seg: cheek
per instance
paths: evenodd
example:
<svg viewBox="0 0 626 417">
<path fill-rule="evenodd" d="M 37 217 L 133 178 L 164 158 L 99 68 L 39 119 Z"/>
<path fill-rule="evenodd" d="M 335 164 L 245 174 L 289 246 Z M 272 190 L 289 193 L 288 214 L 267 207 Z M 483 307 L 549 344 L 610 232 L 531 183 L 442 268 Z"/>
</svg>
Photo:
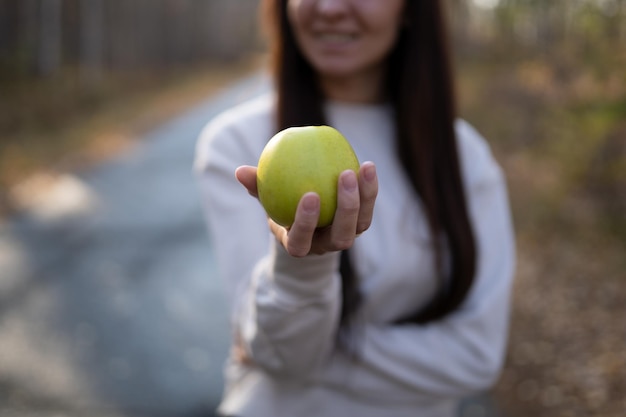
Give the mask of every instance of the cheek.
<svg viewBox="0 0 626 417">
<path fill-rule="evenodd" d="M 287 7 L 287 18 L 296 42 L 301 49 L 306 49 L 307 40 L 306 31 L 307 20 L 311 12 L 306 10 L 310 8 L 310 1 L 306 0 L 289 0 Z"/>
<path fill-rule="evenodd" d="M 399 26 L 400 23 L 394 19 L 390 19 L 390 21 L 383 25 L 379 25 L 375 30 L 374 37 L 376 45 L 376 50 L 380 53 L 386 54 L 388 52 L 392 50 L 399 36 L 400 27 Z"/>
<path fill-rule="evenodd" d="M 367 3 L 361 10 L 361 21 L 365 26 L 369 26 L 369 32 L 377 38 L 379 46 L 391 48 L 395 42 L 397 38 L 404 19 L 404 1 L 384 0 L 384 5 L 377 0 L 373 0 L 371 3 Z M 416 0 L 420 2 L 425 0 Z"/>
</svg>

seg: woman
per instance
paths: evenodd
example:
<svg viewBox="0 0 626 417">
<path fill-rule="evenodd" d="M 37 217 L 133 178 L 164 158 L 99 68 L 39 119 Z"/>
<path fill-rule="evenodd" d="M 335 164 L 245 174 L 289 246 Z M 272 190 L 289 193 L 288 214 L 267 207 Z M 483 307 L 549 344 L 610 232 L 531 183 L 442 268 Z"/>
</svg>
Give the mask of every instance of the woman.
<svg viewBox="0 0 626 417">
<path fill-rule="evenodd" d="M 228 285 L 233 315 L 233 348 L 226 367 L 226 386 L 219 412 L 224 415 L 268 417 L 295 416 L 454 416 L 460 398 L 489 388 L 498 376 L 506 347 L 510 291 L 514 260 L 514 241 L 503 175 L 484 141 L 466 122 L 455 119 L 454 97 L 441 1 L 365 0 L 264 0 L 262 4 L 269 36 L 275 91 L 229 111 L 210 122 L 199 140 L 196 164 L 220 271 Z M 346 136 L 363 162 L 358 176 L 347 170 L 338 180 L 338 206 L 332 226 L 315 230 L 320 198 L 312 192 L 302 196 L 293 227 L 286 229 L 268 219 L 256 197 L 256 162 L 266 142 L 276 132 L 290 126 L 330 124 Z"/>
</svg>

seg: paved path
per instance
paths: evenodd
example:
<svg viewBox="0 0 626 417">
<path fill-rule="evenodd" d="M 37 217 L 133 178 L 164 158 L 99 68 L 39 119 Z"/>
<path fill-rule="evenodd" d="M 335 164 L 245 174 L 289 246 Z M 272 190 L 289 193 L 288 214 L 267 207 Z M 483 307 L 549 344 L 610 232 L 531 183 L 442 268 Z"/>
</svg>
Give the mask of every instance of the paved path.
<svg viewBox="0 0 626 417">
<path fill-rule="evenodd" d="M 191 170 L 195 142 L 200 129 L 215 113 L 264 89 L 263 79 L 252 77 L 147 134 L 137 148 L 113 161 L 84 173 L 56 179 L 30 211 L 0 227 L 0 415 L 4 417 L 210 417 L 221 392 L 221 368 L 229 339 L 221 283 L 216 279 L 212 255 Z M 477 417 L 494 415 L 486 396 L 470 400 L 460 415 Z"/>
<path fill-rule="evenodd" d="M 191 170 L 195 141 L 202 126 L 215 114 L 227 106 L 257 93 L 263 86 L 261 79 L 253 77 L 147 134 L 138 147 L 115 160 L 80 175 L 59 178 L 50 186 L 32 210 L 0 227 L 0 416 L 191 416 L 210 415 L 221 391 L 221 367 L 228 339 L 226 318 L 220 283 L 215 277 L 212 255 Z"/>
</svg>

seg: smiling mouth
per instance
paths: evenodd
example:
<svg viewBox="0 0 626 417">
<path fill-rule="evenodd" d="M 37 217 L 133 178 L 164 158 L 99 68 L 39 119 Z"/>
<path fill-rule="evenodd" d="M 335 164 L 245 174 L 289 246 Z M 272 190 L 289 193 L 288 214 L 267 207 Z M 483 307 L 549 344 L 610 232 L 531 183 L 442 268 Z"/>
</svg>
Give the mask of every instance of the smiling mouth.
<svg viewBox="0 0 626 417">
<path fill-rule="evenodd" d="M 347 43 L 353 41 L 357 39 L 357 35 L 353 33 L 338 33 L 325 32 L 321 33 L 317 33 L 316 36 L 317 39 L 325 42 L 334 43 Z"/>
</svg>

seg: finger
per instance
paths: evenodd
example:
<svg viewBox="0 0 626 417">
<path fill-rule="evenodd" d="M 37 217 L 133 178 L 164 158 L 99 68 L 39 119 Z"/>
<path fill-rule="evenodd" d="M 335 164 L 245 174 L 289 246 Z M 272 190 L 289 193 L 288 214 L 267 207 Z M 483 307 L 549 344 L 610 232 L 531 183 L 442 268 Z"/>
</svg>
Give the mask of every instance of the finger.
<svg viewBox="0 0 626 417">
<path fill-rule="evenodd" d="M 301 199 L 298 206 L 294 222 L 290 228 L 288 234 L 288 238 L 284 245 L 288 253 L 296 257 L 302 257 L 310 254 L 313 236 L 315 232 L 320 212 L 320 201 L 319 196 L 315 193 L 306 193 Z"/>
<path fill-rule="evenodd" d="M 257 168 L 252 166 L 248 166 L 244 165 L 239 167 L 235 170 L 235 175 L 237 179 L 247 190 L 249 194 L 255 197 L 258 197 L 257 182 Z"/>
<path fill-rule="evenodd" d="M 331 242 L 331 249 L 338 250 L 342 250 L 350 248 L 354 241 L 360 208 L 360 200 L 357 174 L 351 170 L 346 170 L 339 175 L 338 187 L 337 208 L 331 229 L 330 236 Z"/>
<path fill-rule="evenodd" d="M 280 225 L 275 222 L 270 218 L 268 218 L 268 222 L 269 226 L 271 232 L 281 244 L 285 249 L 288 245 L 288 230 L 284 227 Z"/>
<path fill-rule="evenodd" d="M 360 209 L 357 222 L 356 231 L 357 234 L 361 234 L 370 227 L 373 216 L 375 202 L 378 192 L 378 183 L 376 171 L 376 166 L 371 162 L 364 162 L 361 167 L 359 177 Z"/>
</svg>

